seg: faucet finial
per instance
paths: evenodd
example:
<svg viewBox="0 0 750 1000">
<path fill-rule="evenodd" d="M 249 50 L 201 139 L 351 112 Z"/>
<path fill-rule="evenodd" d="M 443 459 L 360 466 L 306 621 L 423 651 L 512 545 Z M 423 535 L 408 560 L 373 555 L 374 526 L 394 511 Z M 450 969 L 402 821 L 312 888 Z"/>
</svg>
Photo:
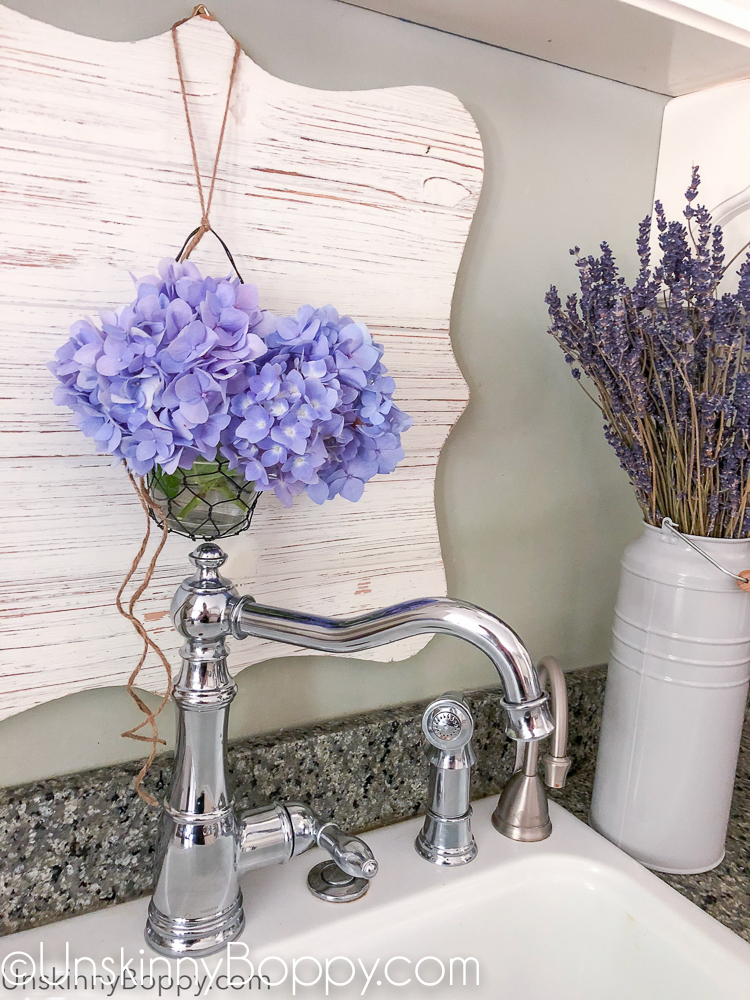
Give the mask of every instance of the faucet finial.
<svg viewBox="0 0 750 1000">
<path fill-rule="evenodd" d="M 188 639 L 203 642 L 223 642 L 230 630 L 229 620 L 232 608 L 238 596 L 230 581 L 220 574 L 220 568 L 228 558 L 221 548 L 213 542 L 203 542 L 189 556 L 196 569 L 193 575 L 182 582 L 176 593 L 171 606 L 172 621 L 179 634 Z M 226 651 L 222 648 L 220 655 L 225 655 Z"/>
<path fill-rule="evenodd" d="M 196 547 L 189 557 L 192 563 L 200 570 L 218 570 L 226 561 L 228 557 L 218 545 L 213 542 L 204 542 Z"/>
</svg>

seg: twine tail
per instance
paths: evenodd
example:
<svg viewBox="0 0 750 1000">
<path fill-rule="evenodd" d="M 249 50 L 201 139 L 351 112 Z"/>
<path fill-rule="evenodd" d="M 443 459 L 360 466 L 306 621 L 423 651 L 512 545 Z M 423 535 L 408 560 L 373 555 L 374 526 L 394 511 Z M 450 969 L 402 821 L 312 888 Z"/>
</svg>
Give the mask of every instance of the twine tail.
<svg viewBox="0 0 750 1000">
<path fill-rule="evenodd" d="M 157 562 L 166 542 L 168 531 L 166 515 L 151 499 L 146 490 L 143 478 L 138 482 L 128 469 L 128 475 L 146 515 L 147 523 L 143 539 L 129 570 L 118 591 L 115 602 L 119 613 L 129 621 L 143 642 L 141 655 L 127 682 L 126 690 L 145 717 L 138 725 L 122 733 L 123 737 L 151 744 L 151 750 L 133 783 L 133 787 L 139 797 L 152 806 L 158 806 L 157 800 L 143 789 L 142 783 L 156 755 L 159 745 L 166 745 L 165 741 L 158 736 L 157 718 L 169 700 L 172 683 L 171 665 L 160 647 L 150 636 L 135 612 L 135 606 L 150 584 Z M 164 667 L 167 679 L 166 691 L 157 709 L 153 712 L 133 688 L 150 650 L 154 651 Z M 149 511 L 153 511 L 161 526 L 161 537 L 147 568 L 143 580 L 133 593 L 126 607 L 123 603 L 123 593 L 137 571 L 145 554 L 151 534 L 151 520 Z M 150 727 L 151 735 L 143 735 L 138 732 L 146 726 Z"/>
</svg>

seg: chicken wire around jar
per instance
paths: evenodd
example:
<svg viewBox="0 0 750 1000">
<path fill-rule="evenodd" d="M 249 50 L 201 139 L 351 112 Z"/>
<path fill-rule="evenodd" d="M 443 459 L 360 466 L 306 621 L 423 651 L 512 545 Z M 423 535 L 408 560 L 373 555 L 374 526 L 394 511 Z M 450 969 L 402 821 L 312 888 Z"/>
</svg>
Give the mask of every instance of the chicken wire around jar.
<svg viewBox="0 0 750 1000">
<path fill-rule="evenodd" d="M 226 461 L 212 462 L 197 460 L 190 470 L 177 469 L 171 475 L 157 467 L 146 476 L 146 488 L 151 499 L 166 515 L 169 530 L 192 539 L 212 540 L 238 534 L 248 528 L 260 495 L 253 482 L 246 481 L 239 470 L 230 471 Z M 152 510 L 151 515 L 156 520 L 156 516 Z"/>
</svg>

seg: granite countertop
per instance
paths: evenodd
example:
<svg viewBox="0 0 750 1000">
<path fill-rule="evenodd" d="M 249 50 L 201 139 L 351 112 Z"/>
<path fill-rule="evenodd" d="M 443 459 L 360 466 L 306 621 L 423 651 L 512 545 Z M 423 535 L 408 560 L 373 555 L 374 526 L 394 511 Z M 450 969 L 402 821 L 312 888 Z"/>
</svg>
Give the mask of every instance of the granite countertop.
<svg viewBox="0 0 750 1000">
<path fill-rule="evenodd" d="M 147 895 L 151 891 L 158 811 L 147 806 L 131 791 L 138 761 L 0 790 L 0 936 Z M 412 817 L 423 811 L 427 787 L 421 719 L 424 702 L 235 741 L 230 748 L 230 766 L 237 784 L 239 808 L 251 808 L 274 800 L 303 801 L 347 830 L 361 832 Z M 750 712 L 744 730 L 725 859 L 715 870 L 696 876 L 663 875 L 664 880 L 750 943 Z M 573 763 L 566 787 L 553 797 L 582 820 L 587 819 L 594 772 L 606 672 L 602 667 L 568 673 L 570 753 Z M 474 747 L 478 760 L 472 774 L 472 798 L 497 794 L 511 774 L 515 746 L 504 737 L 502 694 L 497 687 L 467 693 L 476 724 Z M 172 757 L 167 753 L 155 761 L 146 784 L 155 797 L 163 798 L 171 777 Z"/>
</svg>

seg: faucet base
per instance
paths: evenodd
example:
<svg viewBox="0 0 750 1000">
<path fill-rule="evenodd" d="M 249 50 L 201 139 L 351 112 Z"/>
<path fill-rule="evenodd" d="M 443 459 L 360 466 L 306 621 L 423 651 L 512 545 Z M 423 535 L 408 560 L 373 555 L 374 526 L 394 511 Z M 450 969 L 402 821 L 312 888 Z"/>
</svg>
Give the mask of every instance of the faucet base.
<svg viewBox="0 0 750 1000">
<path fill-rule="evenodd" d="M 145 933 L 146 941 L 153 950 L 168 957 L 175 957 L 183 955 L 193 955 L 207 956 L 224 949 L 228 943 L 236 939 L 244 928 L 245 922 L 242 897 L 240 892 L 230 907 L 220 913 L 207 917 L 185 918 L 167 917 L 151 901 Z"/>
<path fill-rule="evenodd" d="M 492 824 L 497 831 L 510 839 L 522 842 L 538 842 L 550 836 L 552 829 L 544 785 L 538 774 L 528 775 L 519 771 L 513 774 L 503 791 L 492 815 Z"/>
<path fill-rule="evenodd" d="M 428 808 L 424 826 L 415 840 L 414 847 L 419 856 L 433 864 L 452 867 L 467 864 L 476 857 L 478 850 L 476 842 L 471 832 L 470 823 L 471 809 L 462 817 L 453 818 L 437 817 Z"/>
</svg>

